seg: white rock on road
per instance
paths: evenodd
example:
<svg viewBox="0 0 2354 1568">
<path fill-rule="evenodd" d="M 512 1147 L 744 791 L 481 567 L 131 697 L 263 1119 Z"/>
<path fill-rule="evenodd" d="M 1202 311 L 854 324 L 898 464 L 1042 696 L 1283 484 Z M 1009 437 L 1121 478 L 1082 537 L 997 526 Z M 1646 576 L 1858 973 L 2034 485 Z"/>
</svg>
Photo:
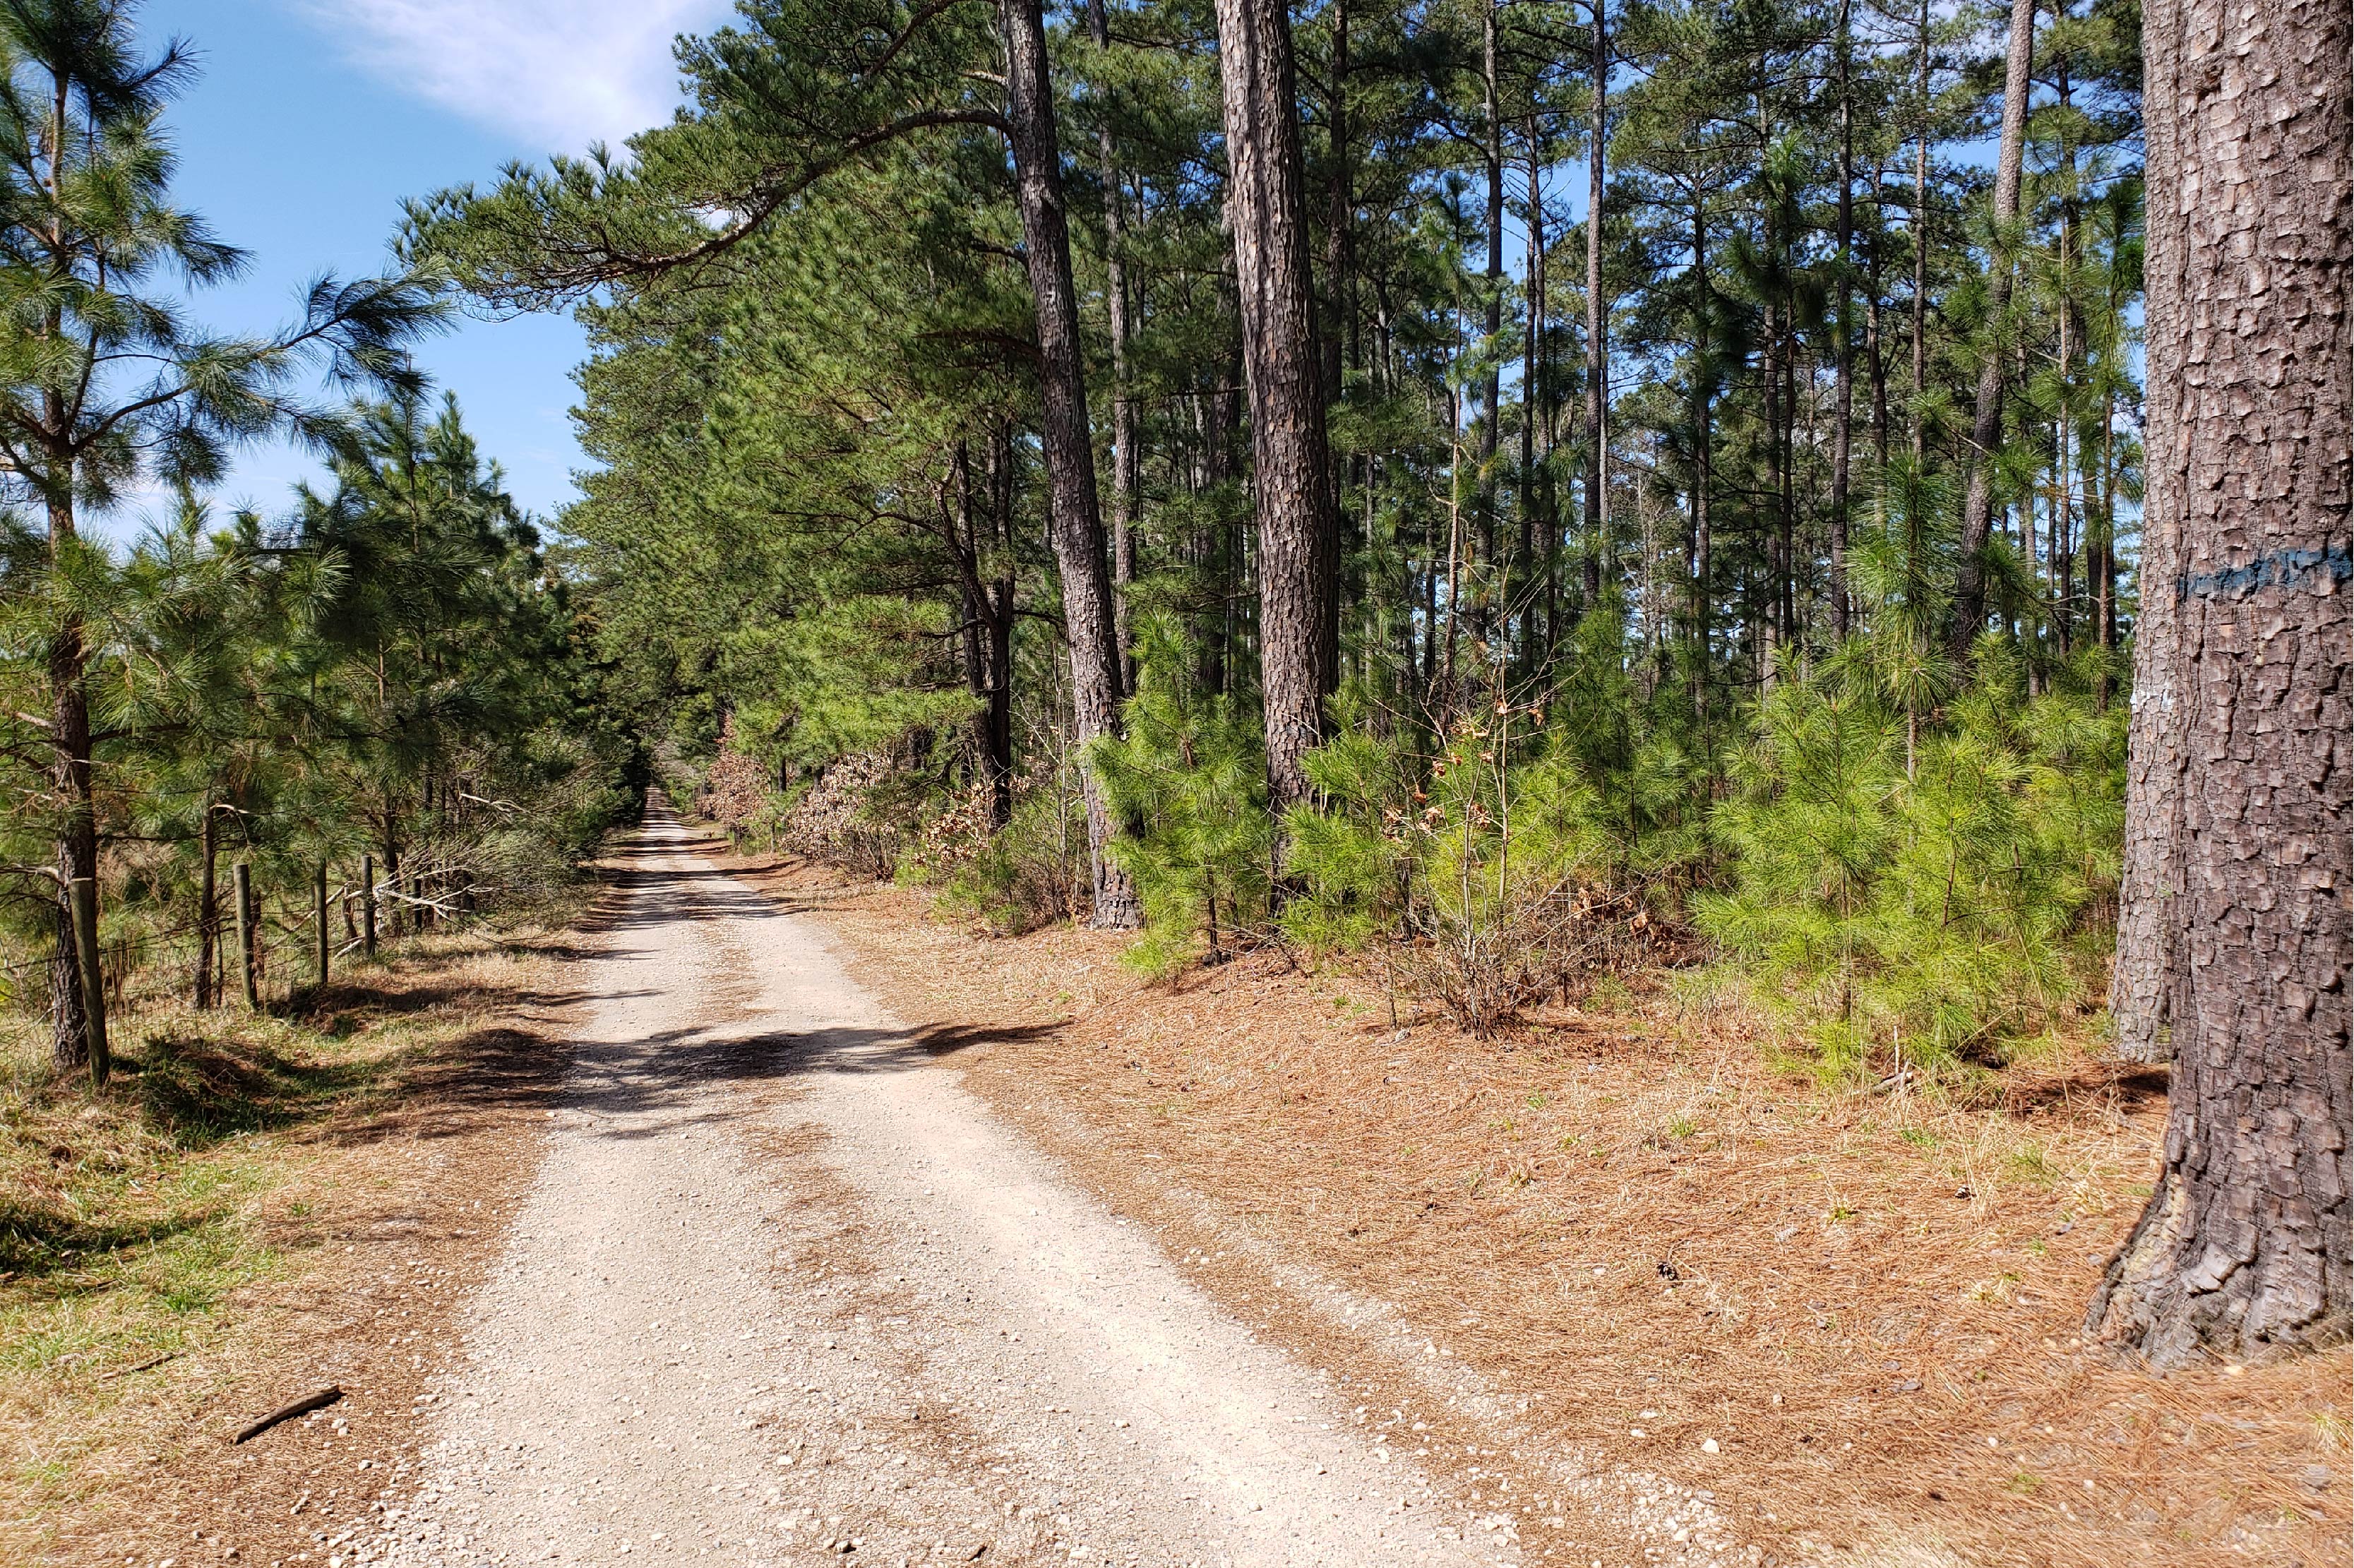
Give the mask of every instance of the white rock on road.
<svg viewBox="0 0 2354 1568">
<path fill-rule="evenodd" d="M 465 1356 L 443 1376 L 429 1442 L 366 1539 L 320 1542 L 311 1566 L 572 1563 L 1066 1563 L 1221 1565 L 1511 1563 L 1516 1548 L 1450 1514 L 1401 1463 L 1377 1460 L 1321 1382 L 1220 1312 L 1139 1230 L 1114 1217 L 967 1092 L 843 972 L 819 931 L 688 854 L 676 821 L 657 810 L 624 868 L 625 899 L 586 976 L 591 1013 L 543 1162 L 501 1264 L 467 1308 Z"/>
</svg>

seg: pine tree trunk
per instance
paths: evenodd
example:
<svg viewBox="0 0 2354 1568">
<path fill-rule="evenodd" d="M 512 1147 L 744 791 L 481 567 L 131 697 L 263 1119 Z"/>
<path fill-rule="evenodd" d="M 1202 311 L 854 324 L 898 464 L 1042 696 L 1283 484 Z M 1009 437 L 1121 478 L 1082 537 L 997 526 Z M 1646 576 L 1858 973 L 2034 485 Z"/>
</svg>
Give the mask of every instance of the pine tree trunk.
<svg viewBox="0 0 2354 1568">
<path fill-rule="evenodd" d="M 1550 500 L 1543 465 L 1549 453 L 1543 414 L 1548 399 L 1544 363 L 1546 315 L 1545 238 L 1543 197 L 1541 184 L 1542 152 L 1534 116 L 1528 120 L 1527 211 L 1525 279 L 1527 303 L 1523 344 L 1519 556 L 1530 585 L 1521 592 L 1526 600 L 1537 572 L 1543 572 L 1547 590 L 1544 620 L 1539 630 L 1537 605 L 1527 602 L 1522 610 L 1527 628 L 1522 638 L 1525 665 L 1534 671 L 1550 653 L 1553 630 L 1551 599 L 1556 577 Z M 1545 538 L 1541 558 L 1539 538 Z"/>
<path fill-rule="evenodd" d="M 1351 69 L 1348 0 L 1331 0 L 1328 14 L 1331 33 L 1331 76 L 1329 87 L 1330 133 L 1326 201 L 1326 329 L 1321 341 L 1327 405 L 1338 405 L 1344 388 L 1344 354 L 1352 358 L 1358 343 L 1353 329 L 1353 189 L 1347 96 Z M 1343 503 L 1338 477 L 1334 481 L 1336 505 Z"/>
<path fill-rule="evenodd" d="M 1887 235 L 1884 207 L 1874 195 L 1874 225 L 1866 247 L 1867 264 L 1865 359 L 1872 402 L 1872 431 L 1878 471 L 1883 482 L 1889 465 L 1891 429 L 1883 312 L 1882 248 Z M 1876 167 L 1871 183 L 1875 193 L 1881 191 L 1885 172 Z"/>
<path fill-rule="evenodd" d="M 1038 0 L 1002 0 L 1001 11 L 1007 57 L 1008 109 L 1025 254 L 1039 335 L 1043 447 L 1048 479 L 1051 541 L 1061 580 L 1071 665 L 1075 737 L 1078 746 L 1118 731 L 1121 675 L 1115 611 L 1097 501 L 1066 207 L 1043 23 Z M 1114 827 L 1100 786 L 1088 770 L 1083 783 L 1089 841 L 1095 926 L 1131 929 L 1140 918 L 1132 885 L 1108 855 Z"/>
<path fill-rule="evenodd" d="M 1591 67 L 1594 80 L 1589 143 L 1586 279 L 1587 380 L 1587 466 L 1584 510 L 1585 540 L 1584 567 L 1586 609 L 1591 610 L 1599 599 L 1603 579 L 1602 564 L 1606 544 L 1606 418 L 1609 394 L 1606 313 L 1604 306 L 1602 266 L 1606 164 L 1608 51 L 1605 0 L 1592 0 Z"/>
<path fill-rule="evenodd" d="M 1914 254 L 1911 318 L 1910 414 L 1911 454 L 1917 466 L 1925 456 L 1925 424 L 1922 410 L 1926 372 L 1927 262 L 1929 249 L 1926 193 L 1932 103 L 1930 97 L 1932 23 L 1929 0 L 1921 0 L 1918 20 L 1916 90 L 1921 116 L 1914 158 L 1913 204 L 1908 222 Z"/>
<path fill-rule="evenodd" d="M 48 665 L 51 699 L 51 780 L 62 814 L 54 848 L 58 881 L 55 927 L 57 937 L 51 969 L 54 1060 L 60 1068 L 78 1069 L 89 1062 L 95 1021 L 90 1015 L 77 940 L 71 890 L 76 881 L 96 879 L 97 848 L 90 716 L 86 683 L 87 655 L 80 617 L 69 610 L 62 616 L 49 651 Z M 76 535 L 71 501 L 56 498 L 48 505 L 52 556 Z"/>
<path fill-rule="evenodd" d="M 1288 16 L 1282 0 L 1217 0 L 1216 16 L 1230 176 L 1229 200 L 1253 441 L 1258 535 L 1262 690 L 1271 804 L 1278 812 L 1310 796 L 1302 758 L 1323 737 L 1325 699 L 1334 688 L 1338 662 L 1338 531 L 1315 336 L 1302 154 Z"/>
<path fill-rule="evenodd" d="M 1123 694 L 1133 694 L 1137 679 L 1129 590 L 1136 580 L 1136 551 L 1133 528 L 1140 472 L 1129 359 L 1130 326 L 1124 243 L 1123 195 L 1108 105 L 1098 106 L 1097 145 L 1099 177 L 1104 187 L 1108 305 L 1113 366 L 1113 440 L 1112 532 L 1115 634 L 1119 654 Z M 1092 40 L 1099 52 L 1109 49 L 1108 19 L 1103 0 L 1089 0 L 1088 14 Z"/>
<path fill-rule="evenodd" d="M 260 1010 L 260 963 L 259 913 L 251 883 L 249 863 L 240 861 L 233 867 L 233 896 L 237 926 L 237 937 L 243 996 L 249 1010 Z"/>
<path fill-rule="evenodd" d="M 1501 124 L 1499 105 L 1497 29 L 1499 0 L 1489 0 L 1483 14 L 1482 76 L 1484 135 L 1482 150 L 1486 187 L 1486 292 L 1482 321 L 1489 362 L 1481 390 L 1482 416 L 1479 432 L 1479 471 L 1476 496 L 1477 535 L 1486 576 L 1474 588 L 1473 641 L 1485 645 L 1497 610 L 1511 604 L 1512 568 L 1500 555 L 1496 459 L 1500 431 L 1500 365 L 1492 353 L 1494 341 L 1500 329 L 1503 278 L 1504 195 Z"/>
<path fill-rule="evenodd" d="M 1839 183 L 1836 217 L 1839 275 L 1834 331 L 1835 372 L 1833 447 L 1829 527 L 1829 596 L 1834 637 L 1844 640 L 1850 627 L 1847 567 L 1853 396 L 1851 311 L 1852 305 L 1853 172 L 1852 104 L 1850 78 L 1852 46 L 1850 5 L 1841 0 L 1838 20 Z"/>
<path fill-rule="evenodd" d="M 950 461 L 958 516 L 968 621 L 964 651 L 969 691 L 977 705 L 972 735 L 990 797 L 990 827 L 1002 830 L 1012 819 L 1013 762 L 1011 717 L 1011 671 L 1014 584 L 1012 577 L 1010 453 L 1009 439 L 1002 429 L 991 432 L 987 471 L 990 484 L 985 506 L 976 498 L 968 452 L 962 441 L 951 448 Z M 985 514 L 991 535 L 985 542 L 980 534 Z M 983 578 L 994 561 L 996 577 Z"/>
<path fill-rule="evenodd" d="M 383 880 L 387 887 L 397 893 L 400 885 L 400 866 L 395 813 L 388 804 L 382 817 Z M 387 913 L 387 933 L 397 938 L 401 935 L 408 917 L 397 899 L 390 902 Z"/>
<path fill-rule="evenodd" d="M 201 1012 L 215 1005 L 214 975 L 218 933 L 217 885 L 217 839 L 216 803 L 207 796 L 199 825 L 199 859 L 196 927 L 197 944 L 192 987 L 194 1006 Z"/>
<path fill-rule="evenodd" d="M 2148 483 L 2128 799 L 2128 895 L 2119 949 L 2120 1015 L 2147 1028 L 2153 992 L 2165 998 L 2176 1065 L 2159 1182 L 2092 1304 L 2091 1325 L 2164 1369 L 2209 1352 L 2236 1360 L 2343 1341 L 2354 1326 L 2354 1209 L 2349 1209 L 2349 965 L 2354 965 L 2354 545 L 2347 529 L 2354 448 L 2354 332 L 2346 297 L 2354 249 L 2344 165 L 2354 121 L 2353 27 L 2341 0 L 2285 0 L 2249 8 L 2211 0 L 2152 0 L 2147 13 L 2148 162 Z"/>
<path fill-rule="evenodd" d="M 1998 249 L 1987 279 L 1987 338 L 1978 380 L 1969 449 L 1966 454 L 1964 498 L 1959 543 L 1960 560 L 1948 650 L 1957 658 L 1967 654 L 1983 622 L 1986 609 L 1982 555 L 1989 541 L 1993 511 L 1993 463 L 1999 440 L 2005 380 L 2000 340 L 2014 270 L 2007 249 L 2009 233 L 2019 216 L 2028 100 L 2031 85 L 2035 0 L 2012 0 L 2003 107 L 1992 207 Z"/>
<path fill-rule="evenodd" d="M 1711 674 L 1713 614 L 1712 510 L 1713 427 L 1712 302 L 1707 270 L 1705 201 L 1697 185 L 1694 189 L 1692 220 L 1692 263 L 1695 297 L 1694 468 L 1691 504 L 1694 560 L 1692 566 L 1693 702 L 1705 746 L 1710 734 L 1709 679 Z"/>
</svg>

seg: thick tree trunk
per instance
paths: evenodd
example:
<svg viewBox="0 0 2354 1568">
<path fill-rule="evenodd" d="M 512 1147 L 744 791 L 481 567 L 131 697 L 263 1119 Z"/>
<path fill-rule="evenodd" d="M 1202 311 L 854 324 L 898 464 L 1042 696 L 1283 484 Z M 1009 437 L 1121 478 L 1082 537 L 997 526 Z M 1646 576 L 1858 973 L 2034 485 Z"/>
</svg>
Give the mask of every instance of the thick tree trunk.
<svg viewBox="0 0 2354 1568">
<path fill-rule="evenodd" d="M 1105 559 L 1105 538 L 1097 502 L 1065 200 L 1043 22 L 1037 0 L 1002 0 L 1001 14 L 1007 54 L 1008 109 L 1027 270 L 1037 321 L 1051 541 L 1060 575 L 1071 663 L 1075 738 L 1080 746 L 1118 731 L 1121 675 L 1113 594 Z M 1141 919 L 1131 884 L 1109 857 L 1114 828 L 1100 786 L 1088 771 L 1084 783 L 1094 896 L 1093 924 L 1104 928 L 1131 928 Z"/>
<path fill-rule="evenodd" d="M 2234 1360 L 2344 1340 L 2354 1319 L 2354 1209 L 2349 1209 L 2349 968 L 2354 962 L 2354 541 L 2348 525 L 2354 471 L 2354 328 L 2347 295 L 2354 252 L 2345 162 L 2354 122 L 2353 26 L 2340 0 L 2152 0 L 2147 11 L 2148 164 L 2148 484 L 2128 800 L 2128 899 L 2120 936 L 2121 1010 L 2145 1014 L 2151 957 L 2170 1012 L 2175 1071 L 2161 1173 L 2147 1209 L 2093 1301 L 2091 1325 L 2163 1369 L 2211 1352 Z"/>
<path fill-rule="evenodd" d="M 1303 164 L 1288 16 L 1282 0 L 1216 0 L 1216 16 L 1230 175 L 1229 198 L 1253 441 L 1258 534 L 1262 689 L 1270 798 L 1277 811 L 1310 798 L 1302 759 L 1324 735 L 1324 700 L 1335 686 L 1338 661 L 1338 532 L 1314 327 Z"/>
<path fill-rule="evenodd" d="M 1959 544 L 1960 557 L 1949 650 L 1957 658 L 1967 654 L 1985 619 L 1983 554 L 1990 535 L 1993 509 L 1993 463 L 1999 440 L 2005 382 L 2000 338 L 2014 272 L 2008 242 L 2019 215 L 2028 101 L 2031 86 L 2036 0 L 2013 0 L 2007 59 L 2004 99 L 1992 207 L 1997 251 L 1988 275 L 1986 341 L 1977 385 L 1970 444 L 1966 455 L 1964 497 Z"/>
</svg>

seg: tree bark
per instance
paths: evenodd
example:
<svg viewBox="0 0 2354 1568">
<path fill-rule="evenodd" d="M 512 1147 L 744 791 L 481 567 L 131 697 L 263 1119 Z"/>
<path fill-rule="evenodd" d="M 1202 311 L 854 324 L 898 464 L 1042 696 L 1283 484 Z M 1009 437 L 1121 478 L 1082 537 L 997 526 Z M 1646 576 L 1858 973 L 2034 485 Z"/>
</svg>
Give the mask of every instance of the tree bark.
<svg viewBox="0 0 2354 1568">
<path fill-rule="evenodd" d="M 1839 137 L 1839 185 L 1836 217 L 1839 274 L 1834 336 L 1835 371 L 1832 484 L 1829 524 L 1829 596 L 1834 637 L 1843 640 L 1850 628 L 1847 567 L 1853 392 L 1851 337 L 1853 208 L 1853 145 L 1850 74 L 1852 46 L 1850 8 L 1848 0 L 1840 0 L 1838 23 L 1837 57 Z"/>
<path fill-rule="evenodd" d="M 381 844 L 383 855 L 383 880 L 386 886 L 397 891 L 400 885 L 399 841 L 398 834 L 398 821 L 388 795 L 381 823 Z M 390 903 L 385 912 L 388 934 L 398 939 L 406 927 L 415 923 L 404 911 L 404 906 L 396 900 Z"/>
<path fill-rule="evenodd" d="M 2001 320 L 2008 310 L 2013 270 L 2009 240 L 2019 215 L 2025 127 L 2031 79 L 2035 0 L 2013 0 L 1992 212 L 1996 251 L 1988 276 L 1986 334 L 1976 392 L 1970 444 L 1965 459 L 1966 480 L 1959 543 L 1960 558 L 1949 650 L 1957 658 L 1967 654 L 1982 624 L 1985 612 L 1983 555 L 1990 535 L 1993 504 L 1993 461 L 1999 440 L 2004 388 Z"/>
<path fill-rule="evenodd" d="M 233 889 L 242 991 L 249 1010 L 260 1010 L 260 994 L 259 913 L 251 883 L 249 863 L 240 861 L 233 867 Z"/>
<path fill-rule="evenodd" d="M 1603 223 L 1605 208 L 1608 53 L 1605 0 L 1592 0 L 1591 68 L 1594 79 L 1589 146 L 1586 279 L 1587 387 L 1586 430 L 1588 455 L 1584 512 L 1585 540 L 1584 566 L 1586 609 L 1592 609 L 1601 593 L 1603 554 L 1606 547 L 1606 416 L 1608 402 L 1607 320 L 1603 297 Z"/>
<path fill-rule="evenodd" d="M 1523 354 L 1520 556 L 1526 574 L 1543 573 L 1547 591 L 1542 636 L 1525 631 L 1522 638 L 1525 662 L 1533 669 L 1552 654 L 1557 587 L 1555 533 L 1547 467 L 1551 445 L 1546 412 L 1550 400 L 1545 355 L 1547 302 L 1544 208 L 1541 177 L 1543 155 L 1537 119 L 1532 113 L 1528 120 L 1526 272 L 1527 306 Z M 1532 603 L 1522 612 L 1532 628 L 1536 624 L 1537 609 Z"/>
<path fill-rule="evenodd" d="M 1131 331 L 1125 266 L 1123 196 L 1108 102 L 1097 104 L 1097 146 L 1099 177 L 1104 189 L 1108 307 L 1113 366 L 1113 434 L 1112 537 L 1115 635 L 1119 652 L 1122 694 L 1133 694 L 1137 679 L 1129 590 L 1136 580 L 1136 552 L 1133 527 L 1140 473 L 1129 356 Z M 1088 16 L 1092 40 L 1099 54 L 1109 50 L 1108 26 L 1104 0 L 1089 0 Z"/>
<path fill-rule="evenodd" d="M 1500 429 L 1500 365 L 1495 355 L 1495 340 L 1500 329 L 1503 284 L 1504 197 L 1502 137 L 1498 74 L 1498 0 L 1489 0 L 1483 14 L 1482 76 L 1484 133 L 1482 152 L 1486 182 L 1485 291 L 1482 322 L 1487 368 L 1481 389 L 1481 419 L 1478 440 L 1479 471 L 1475 499 L 1478 543 L 1486 574 L 1474 587 L 1473 641 L 1485 645 L 1498 608 L 1511 605 L 1512 567 L 1500 556 L 1496 462 Z"/>
<path fill-rule="evenodd" d="M 2354 551 L 2348 514 L 2354 471 L 2354 341 L 2346 283 L 2354 268 L 2346 155 L 2354 127 L 2353 25 L 2339 0 L 2150 0 L 2146 24 L 2148 171 L 2148 485 L 2128 799 L 2128 896 L 2119 950 L 2121 1001 L 2144 1012 L 2143 975 L 2154 957 L 2171 1020 L 2175 1070 L 2159 1181 L 2092 1303 L 2090 1325 L 2164 1369 L 2211 1353 L 2236 1361 L 2345 1340 L 2354 1321 L 2354 1211 L 2349 1211 L 2349 964 L 2354 964 Z"/>
<path fill-rule="evenodd" d="M 1882 325 L 1883 285 L 1882 248 L 1886 237 L 1884 213 L 1875 198 L 1875 224 L 1866 248 L 1867 259 L 1865 359 L 1872 402 L 1872 430 L 1878 470 L 1883 480 L 1889 465 L 1891 431 L 1886 361 Z M 1877 191 L 1884 174 L 1876 169 L 1872 184 Z"/>
<path fill-rule="evenodd" d="M 1105 559 L 1105 537 L 1097 501 L 1065 199 L 1042 15 L 1037 0 L 1002 0 L 1001 16 L 1007 55 L 1008 112 L 1028 277 L 1034 297 L 1039 338 L 1043 448 L 1048 480 L 1050 534 L 1062 586 L 1072 677 L 1075 739 L 1079 746 L 1118 731 L 1121 675 L 1113 594 Z M 1088 831 L 1096 927 L 1132 929 L 1141 919 L 1132 885 L 1108 855 L 1114 827 L 1100 785 L 1087 770 L 1083 784 Z"/>
<path fill-rule="evenodd" d="M 197 944 L 192 987 L 194 1006 L 201 1012 L 214 1006 L 214 972 L 218 935 L 217 884 L 217 805 L 207 796 L 199 824 L 199 862 L 196 922 Z"/>
<path fill-rule="evenodd" d="M 1328 312 L 1321 343 L 1327 406 L 1338 404 L 1344 389 L 1344 351 L 1353 349 L 1353 181 L 1349 152 L 1351 132 L 1347 96 L 1351 71 L 1349 15 L 1346 0 L 1332 0 L 1329 14 L 1332 32 L 1329 111 L 1330 119 L 1325 258 Z M 1337 475 L 1333 482 L 1336 505 L 1341 503 L 1341 484 Z"/>
<path fill-rule="evenodd" d="M 90 1061 L 91 1040 L 103 1022 L 91 1015 L 77 939 L 71 889 L 78 879 L 94 882 L 97 871 L 97 844 L 90 716 L 86 680 L 87 652 L 81 618 L 69 610 L 62 615 L 48 652 L 48 670 L 51 698 L 51 783 L 63 813 L 55 844 L 57 878 L 56 939 L 51 968 L 54 1061 L 62 1069 L 79 1069 Z M 76 537 L 76 522 L 70 498 L 52 496 L 48 507 L 52 559 Z M 63 473 L 72 472 L 72 459 L 59 459 Z"/>
<path fill-rule="evenodd" d="M 1713 428 L 1712 303 L 1707 269 L 1705 198 L 1696 184 L 1693 196 L 1692 253 L 1695 323 L 1693 521 L 1692 621 L 1694 641 L 1693 703 L 1705 743 L 1710 735 L 1710 694 L 1713 614 L 1712 512 Z"/>
<path fill-rule="evenodd" d="M 1927 224 L 1927 175 L 1932 113 L 1931 87 L 1931 13 L 1929 0 L 1921 0 L 1918 20 L 1916 80 L 1921 117 L 1915 150 L 1913 199 L 1909 225 L 1913 251 L 1913 297 L 1911 302 L 1911 456 L 1917 466 L 1925 456 L 1925 423 L 1923 413 L 1926 370 L 1927 260 L 1929 251 Z"/>
<path fill-rule="evenodd" d="M 1289 23 L 1283 0 L 1216 0 L 1216 16 L 1230 177 L 1229 201 L 1252 430 L 1258 534 L 1262 689 L 1270 800 L 1278 812 L 1310 796 L 1302 759 L 1324 735 L 1324 700 L 1333 689 L 1338 665 L 1338 531 L 1314 326 L 1304 172 Z"/>
<path fill-rule="evenodd" d="M 983 726 L 984 753 L 991 774 L 992 822 L 1003 827 L 1012 818 L 1014 764 L 1013 714 L 1013 645 L 1016 624 L 1016 574 L 1011 433 L 1002 426 L 991 434 L 990 503 L 986 512 L 992 532 L 988 559 L 993 563 L 994 574 L 985 582 L 981 602 L 984 612 L 983 669 L 986 700 Z"/>
</svg>

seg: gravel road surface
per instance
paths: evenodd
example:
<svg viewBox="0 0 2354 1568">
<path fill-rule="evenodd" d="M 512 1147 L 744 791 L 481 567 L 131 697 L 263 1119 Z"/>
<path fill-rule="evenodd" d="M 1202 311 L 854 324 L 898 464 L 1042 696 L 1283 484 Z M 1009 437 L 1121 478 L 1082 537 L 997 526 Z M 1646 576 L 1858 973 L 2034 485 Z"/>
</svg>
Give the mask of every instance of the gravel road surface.
<svg viewBox="0 0 2354 1568">
<path fill-rule="evenodd" d="M 620 866 L 625 897 L 585 976 L 591 1003 L 565 1103 L 552 1117 L 545 1160 L 502 1261 L 468 1307 L 465 1351 L 435 1386 L 427 1445 L 367 1529 L 322 1540 L 307 1568 L 357 1564 L 951 1563 L 1257 1565 L 1494 1564 L 1518 1562 L 1508 1523 L 1449 1509 L 1406 1460 L 1359 1435 L 1352 1410 L 1324 1379 L 1257 1340 L 1182 1277 L 1146 1232 L 1112 1214 L 958 1085 L 953 1054 L 914 1044 L 844 971 L 820 930 L 691 855 L 678 823 L 658 811 Z"/>
</svg>

